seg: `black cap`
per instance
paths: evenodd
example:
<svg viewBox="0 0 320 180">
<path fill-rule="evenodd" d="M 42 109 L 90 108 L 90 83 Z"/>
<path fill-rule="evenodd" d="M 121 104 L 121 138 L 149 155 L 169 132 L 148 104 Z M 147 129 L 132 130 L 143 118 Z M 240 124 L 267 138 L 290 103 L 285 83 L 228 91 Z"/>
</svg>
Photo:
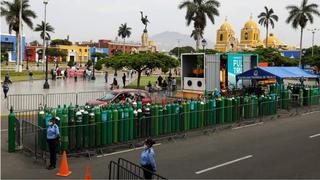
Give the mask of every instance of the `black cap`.
<svg viewBox="0 0 320 180">
<path fill-rule="evenodd" d="M 152 147 L 155 143 L 155 141 L 150 138 L 149 138 L 145 140 L 145 144 L 150 147 Z"/>
</svg>

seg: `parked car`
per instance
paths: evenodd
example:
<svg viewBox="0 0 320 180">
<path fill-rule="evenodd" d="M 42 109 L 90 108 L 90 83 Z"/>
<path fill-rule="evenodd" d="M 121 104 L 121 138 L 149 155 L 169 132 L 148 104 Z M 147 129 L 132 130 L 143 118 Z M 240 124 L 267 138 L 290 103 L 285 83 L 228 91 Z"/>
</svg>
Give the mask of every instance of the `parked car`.
<svg viewBox="0 0 320 180">
<path fill-rule="evenodd" d="M 119 103 L 129 101 L 129 102 L 141 100 L 143 104 L 151 103 L 152 100 L 150 95 L 147 91 L 143 90 L 131 89 L 117 89 L 108 92 L 102 97 L 95 100 L 91 100 L 86 103 L 87 105 L 92 106 L 102 106 L 107 105 L 111 103 Z"/>
</svg>

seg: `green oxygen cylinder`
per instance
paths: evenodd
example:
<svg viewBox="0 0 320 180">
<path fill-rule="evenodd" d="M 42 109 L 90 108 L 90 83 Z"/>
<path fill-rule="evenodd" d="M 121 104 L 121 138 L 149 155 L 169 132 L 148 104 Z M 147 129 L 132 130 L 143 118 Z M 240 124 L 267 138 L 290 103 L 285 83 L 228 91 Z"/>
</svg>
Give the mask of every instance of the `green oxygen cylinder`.
<svg viewBox="0 0 320 180">
<path fill-rule="evenodd" d="M 211 113 L 212 119 L 212 124 L 215 124 L 213 125 L 217 124 L 216 106 L 217 106 L 216 103 L 216 99 L 212 99 L 211 101 L 212 101 L 211 107 L 212 111 L 212 115 Z"/>
<path fill-rule="evenodd" d="M 107 112 L 107 144 L 112 144 L 113 140 L 113 114 L 111 109 L 108 109 Z"/>
<path fill-rule="evenodd" d="M 142 127 L 143 116 L 142 109 L 138 109 L 137 112 L 137 127 L 136 125 L 137 129 L 137 138 L 141 138 L 143 137 L 143 133 L 141 132 L 143 132 Z"/>
<path fill-rule="evenodd" d="M 44 122 L 45 126 L 45 129 L 44 134 L 46 138 L 47 135 L 47 130 L 49 126 L 50 119 L 52 119 L 52 113 L 51 115 L 49 110 L 48 113 L 46 113 L 44 121 L 46 122 Z M 49 147 L 47 143 L 46 142 L 45 150 L 48 151 L 49 151 Z"/>
<path fill-rule="evenodd" d="M 119 121 L 118 128 L 118 141 L 120 142 L 124 142 L 124 119 L 125 115 L 124 117 L 124 112 L 122 108 L 119 108 L 118 111 L 118 116 L 119 120 L 118 123 Z"/>
<path fill-rule="evenodd" d="M 69 150 L 74 150 L 76 146 L 76 139 L 75 122 L 75 108 L 71 103 L 70 106 L 68 108 L 68 115 L 69 121 L 68 119 L 69 129 Z"/>
<path fill-rule="evenodd" d="M 205 103 L 204 114 L 204 126 L 207 126 L 212 124 L 210 114 L 211 116 L 210 101 L 212 100 L 207 98 L 204 102 Z"/>
<path fill-rule="evenodd" d="M 41 146 L 41 150 L 45 150 L 46 144 L 46 136 L 45 131 L 46 125 L 44 121 L 45 117 L 45 113 L 42 109 L 40 112 L 39 110 L 38 117 L 38 126 L 41 127 L 41 131 L 38 131 L 38 144 L 40 148 Z"/>
<path fill-rule="evenodd" d="M 68 110 L 66 106 L 64 106 L 63 111 L 63 113 L 61 121 L 61 142 L 62 144 L 61 149 L 67 151 L 68 151 L 69 143 L 69 135 L 68 114 Z"/>
<path fill-rule="evenodd" d="M 221 119 L 220 120 L 220 124 L 224 124 L 225 120 L 224 112 L 225 110 L 225 104 L 224 97 L 221 97 L 220 106 L 220 115 L 219 115 Z"/>
<path fill-rule="evenodd" d="M 138 109 L 142 109 L 143 106 L 141 101 L 138 101 L 137 103 L 137 107 Z"/>
<path fill-rule="evenodd" d="M 83 120 L 82 113 L 81 111 L 77 111 L 76 114 L 76 147 L 78 150 L 82 149 L 83 145 L 83 129 L 82 122 Z"/>
<path fill-rule="evenodd" d="M 112 113 L 113 117 L 113 120 L 112 118 L 113 122 L 113 143 L 117 143 L 118 141 L 118 122 L 119 124 L 118 120 L 119 122 L 118 115 L 118 111 L 115 107 L 115 110 L 114 108 Z"/>
<path fill-rule="evenodd" d="M 93 111 L 94 110 L 90 110 L 89 117 L 89 147 L 91 148 L 95 147 L 95 133 L 96 135 L 95 129 L 96 131 L 95 124 L 95 115 Z"/>
<path fill-rule="evenodd" d="M 188 125 L 187 127 L 188 121 L 188 115 L 189 117 L 188 111 L 188 107 L 186 102 L 184 102 L 183 101 L 182 106 L 183 122 L 182 120 L 183 124 L 182 126 L 184 127 L 182 129 L 185 131 L 189 129 L 187 129 Z"/>
<path fill-rule="evenodd" d="M 88 148 L 89 146 L 89 115 L 88 111 L 85 110 L 83 113 L 83 146 L 84 148 Z"/>
<path fill-rule="evenodd" d="M 16 134 L 16 119 L 15 115 L 13 111 L 13 109 L 11 106 L 10 110 L 10 114 L 8 116 L 8 152 L 10 152 L 8 153 L 15 152 L 15 148 Z"/>
<path fill-rule="evenodd" d="M 168 112 L 167 105 L 163 105 L 163 115 L 162 126 L 162 130 L 163 134 L 167 134 L 168 133 L 167 130 L 167 126 L 168 116 Z"/>
<path fill-rule="evenodd" d="M 172 104 L 171 107 L 172 116 L 171 117 L 171 130 L 173 133 L 176 132 L 176 123 L 178 119 L 177 120 L 177 115 L 179 115 L 176 110 L 177 110 L 176 104 Z"/>
<path fill-rule="evenodd" d="M 132 107 L 130 107 L 128 108 L 129 118 L 129 140 L 132 140 L 134 137 L 134 111 Z"/>
<path fill-rule="evenodd" d="M 232 122 L 236 122 L 237 120 L 238 107 L 237 106 L 237 99 L 233 97 L 232 100 Z"/>
<path fill-rule="evenodd" d="M 191 111 L 191 103 L 189 100 L 187 103 L 187 114 L 186 112 L 187 117 L 187 121 L 186 126 L 188 131 L 191 127 L 191 114 L 192 116 Z"/>
<path fill-rule="evenodd" d="M 191 114 L 190 119 L 190 129 L 194 129 L 195 128 L 194 124 L 196 119 L 196 105 L 195 101 L 191 101 L 190 104 L 190 116 Z"/>
<path fill-rule="evenodd" d="M 169 134 L 173 133 L 171 131 L 171 123 L 172 119 L 171 121 L 172 114 L 171 109 L 172 111 L 171 106 L 171 104 L 167 104 L 166 106 L 167 112 L 167 120 L 165 125 L 166 129 L 165 127 L 166 131 L 165 132 Z"/>
<path fill-rule="evenodd" d="M 101 126 L 102 124 L 101 131 L 102 131 L 101 134 L 101 142 L 102 146 L 105 146 L 107 143 L 107 112 L 104 108 L 101 112 L 101 118 L 102 122 Z"/>
<path fill-rule="evenodd" d="M 123 111 L 124 111 L 123 128 L 124 142 L 127 142 L 129 139 L 129 135 L 130 131 L 129 127 L 130 127 L 129 110 L 129 108 L 127 107 L 125 107 Z"/>
<path fill-rule="evenodd" d="M 244 98 L 244 118 L 247 119 L 250 117 L 249 112 L 249 98 L 250 97 L 246 96 Z"/>
<path fill-rule="evenodd" d="M 158 105 L 154 105 L 154 121 L 153 123 L 154 135 L 157 136 L 159 135 L 159 107 Z"/>
<path fill-rule="evenodd" d="M 204 124 L 205 110 L 205 102 L 201 101 L 199 104 L 199 120 L 198 120 L 199 122 L 198 127 L 202 128 L 203 126 L 204 128 Z"/>
<path fill-rule="evenodd" d="M 56 110 L 56 116 L 61 120 L 62 119 L 62 115 L 63 113 L 62 112 L 63 110 L 59 104 Z M 58 124 L 57 123 L 58 127 L 59 127 L 62 125 Z"/>
<path fill-rule="evenodd" d="M 164 116 L 163 112 L 163 108 L 160 104 L 159 109 L 159 116 L 158 129 L 159 135 L 162 135 L 163 133 L 163 122 Z"/>
<path fill-rule="evenodd" d="M 155 118 L 156 120 L 155 113 L 155 109 L 153 105 L 151 105 L 150 108 L 151 117 L 150 120 L 151 120 L 150 124 L 150 128 L 151 132 L 150 136 L 153 136 L 151 137 L 155 136 Z"/>
<path fill-rule="evenodd" d="M 142 124 L 143 133 L 143 137 L 147 137 L 151 136 L 151 116 L 150 105 L 148 105 L 144 110 L 144 120 Z"/>
<path fill-rule="evenodd" d="M 102 131 L 101 133 L 102 123 L 101 113 L 101 109 L 100 107 L 96 107 L 94 113 L 95 111 L 95 125 L 96 123 L 95 128 L 96 128 L 95 133 L 95 135 L 96 139 L 95 137 L 96 143 L 95 141 L 96 146 L 101 146 L 101 139 Z"/>
<path fill-rule="evenodd" d="M 181 121 L 180 114 L 181 110 L 179 104 L 177 103 L 175 103 L 175 112 L 174 114 L 175 118 L 174 118 L 175 120 L 173 124 L 173 130 L 176 132 L 180 132 L 181 128 L 180 123 L 181 125 Z"/>
</svg>

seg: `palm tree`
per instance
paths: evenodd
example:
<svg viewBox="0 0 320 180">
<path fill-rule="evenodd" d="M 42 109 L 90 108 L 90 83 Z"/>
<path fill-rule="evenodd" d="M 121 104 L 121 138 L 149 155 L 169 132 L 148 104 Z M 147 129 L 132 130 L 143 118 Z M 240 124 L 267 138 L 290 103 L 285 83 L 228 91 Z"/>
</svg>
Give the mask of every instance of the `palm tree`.
<svg viewBox="0 0 320 180">
<path fill-rule="evenodd" d="M 121 24 L 118 30 L 118 36 L 122 38 L 124 40 L 123 53 L 125 53 L 125 39 L 130 37 L 131 35 L 131 30 L 132 28 L 127 26 L 127 23 L 123 23 L 125 24 Z"/>
<path fill-rule="evenodd" d="M 191 34 L 190 37 L 193 37 L 196 42 L 198 39 L 202 39 L 203 37 L 203 31 L 200 30 L 200 33 L 198 33 L 197 29 L 194 29 Z"/>
<path fill-rule="evenodd" d="M 20 22 L 20 16 L 19 18 L 20 9 L 22 9 L 22 18 L 23 22 L 27 24 L 28 27 L 32 29 L 33 28 L 33 24 L 32 19 L 36 18 L 37 17 L 35 12 L 29 9 L 30 5 L 29 4 L 29 0 L 19 0 L 15 0 L 12 2 L 6 1 L 2 1 L 1 4 L 1 16 L 5 17 L 5 19 L 9 27 L 9 31 L 10 35 L 13 29 L 14 32 L 15 30 L 17 43 L 16 50 L 17 56 L 17 60 L 21 52 L 21 48 L 19 48 L 21 43 L 19 38 L 20 36 L 19 28 Z M 19 62 L 17 61 L 17 65 L 19 65 Z"/>
<path fill-rule="evenodd" d="M 185 0 L 180 4 L 178 8 L 181 9 L 185 8 L 187 9 L 185 17 L 187 26 L 189 26 L 192 21 L 194 26 L 195 32 L 199 35 L 195 36 L 196 38 L 196 50 L 198 50 L 199 49 L 201 33 L 203 33 L 204 30 L 207 24 L 207 22 L 206 18 L 207 16 L 214 25 L 215 20 L 213 16 L 219 16 L 219 13 L 218 8 L 221 4 L 216 0 Z"/>
<path fill-rule="evenodd" d="M 44 39 L 44 28 L 45 24 L 43 20 L 41 23 L 42 24 L 37 24 L 35 29 L 34 30 L 34 31 L 38 32 L 42 32 L 40 34 L 40 38 L 43 39 Z M 48 23 L 46 23 L 46 40 L 50 40 L 51 38 L 50 34 L 48 33 L 50 32 L 54 33 L 54 28 Z"/>
<path fill-rule="evenodd" d="M 309 4 L 308 5 L 308 0 L 303 0 L 300 6 L 290 5 L 285 8 L 288 10 L 289 10 L 289 16 L 286 21 L 288 24 L 291 23 L 293 28 L 296 29 L 300 26 L 300 55 L 299 66 L 301 66 L 302 54 L 302 47 L 303 31 L 307 25 L 308 21 L 312 24 L 314 19 L 313 15 L 315 15 L 320 16 L 320 13 L 318 9 L 318 4 L 313 3 Z"/>
<path fill-rule="evenodd" d="M 266 49 L 268 46 L 268 34 L 269 26 L 270 24 L 273 29 L 274 27 L 274 21 L 278 21 L 278 17 L 275 13 L 274 15 L 274 11 L 271 7 L 271 9 L 267 9 L 269 8 L 265 6 L 264 9 L 265 7 L 265 12 L 261 12 L 258 16 L 259 20 L 259 24 L 264 26 L 265 28 L 266 26 Z"/>
</svg>

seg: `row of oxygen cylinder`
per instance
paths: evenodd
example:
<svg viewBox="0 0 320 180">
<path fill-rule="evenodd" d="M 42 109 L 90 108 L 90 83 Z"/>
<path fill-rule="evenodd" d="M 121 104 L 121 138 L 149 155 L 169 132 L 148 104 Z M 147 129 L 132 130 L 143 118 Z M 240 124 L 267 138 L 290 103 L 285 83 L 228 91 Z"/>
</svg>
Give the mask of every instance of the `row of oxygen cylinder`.
<svg viewBox="0 0 320 180">
<path fill-rule="evenodd" d="M 135 139 L 165 135 L 171 134 L 198 128 L 239 121 L 241 117 L 246 119 L 258 117 L 262 113 L 266 115 L 276 114 L 276 95 L 264 97 L 259 99 L 255 96 L 248 96 L 229 98 L 222 97 L 218 99 L 210 99 L 199 101 L 191 100 L 180 102 L 169 103 L 164 105 L 150 104 L 144 105 L 140 102 L 131 105 L 127 104 L 123 105 L 117 104 L 101 107 L 89 107 L 65 106 L 62 108 L 59 106 L 53 111 L 48 108 L 44 108 L 44 110 L 39 112 L 38 119 L 38 125 L 44 129 L 39 134 L 39 144 L 42 149 L 48 149 L 45 141 L 46 129 L 49 124 L 49 120 L 54 116 L 59 117 L 60 121 L 56 123 L 59 126 L 61 135 L 61 150 L 73 151 L 91 148 L 101 147 L 112 144 L 120 143 L 124 143 Z"/>
</svg>

